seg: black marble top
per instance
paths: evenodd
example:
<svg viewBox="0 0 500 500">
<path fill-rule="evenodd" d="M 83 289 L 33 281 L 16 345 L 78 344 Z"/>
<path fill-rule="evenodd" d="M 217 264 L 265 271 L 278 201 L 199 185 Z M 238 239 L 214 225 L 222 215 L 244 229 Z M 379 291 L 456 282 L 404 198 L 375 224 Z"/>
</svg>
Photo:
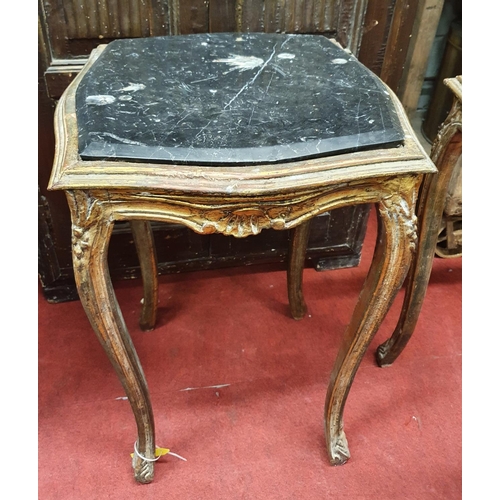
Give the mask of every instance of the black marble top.
<svg viewBox="0 0 500 500">
<path fill-rule="evenodd" d="M 76 107 L 79 132 L 79 152 L 83 160 L 103 159 L 210 165 L 235 165 L 275 162 L 308 158 L 402 143 L 404 135 L 388 93 L 377 78 L 360 63 L 322 35 L 243 34 L 223 33 L 116 40 L 110 43 L 82 79 L 76 91 Z"/>
</svg>

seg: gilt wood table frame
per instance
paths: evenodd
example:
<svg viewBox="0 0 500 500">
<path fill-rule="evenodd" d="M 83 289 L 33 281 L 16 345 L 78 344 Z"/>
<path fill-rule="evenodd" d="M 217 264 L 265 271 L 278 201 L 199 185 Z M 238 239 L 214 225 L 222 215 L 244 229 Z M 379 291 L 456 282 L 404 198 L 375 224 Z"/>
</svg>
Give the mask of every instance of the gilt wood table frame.
<svg viewBox="0 0 500 500">
<path fill-rule="evenodd" d="M 152 234 L 148 220 L 183 224 L 201 234 L 219 233 L 240 237 L 257 234 L 263 229 L 292 229 L 292 235 L 287 276 L 290 305 L 293 318 L 301 318 L 306 310 L 301 289 L 305 247 L 310 219 L 323 212 L 348 205 L 374 203 L 379 217 L 377 243 L 372 264 L 350 322 L 345 332 L 331 375 L 325 402 L 325 426 L 327 450 L 332 465 L 343 464 L 350 456 L 343 428 L 343 411 L 351 384 L 363 356 L 407 274 L 417 242 L 417 224 L 415 206 L 422 177 L 436 170 L 415 136 L 401 105 L 390 89 L 405 135 L 404 145 L 396 148 L 380 149 L 277 164 L 237 167 L 216 167 L 139 163 L 120 161 L 82 161 L 78 154 L 78 139 L 74 92 L 83 76 L 104 49 L 104 44 L 93 51 L 87 64 L 61 97 L 55 115 L 56 151 L 49 189 L 65 190 L 71 211 L 73 260 L 76 283 L 83 307 L 124 388 L 135 417 L 138 435 L 133 460 L 134 475 L 137 481 L 148 484 L 154 478 L 155 437 L 153 412 L 143 371 L 118 305 L 109 276 L 106 253 L 115 221 L 130 221 L 139 256 L 145 291 L 140 323 L 144 331 L 154 327 L 157 301 L 157 272 Z"/>
<path fill-rule="evenodd" d="M 426 293 L 430 277 L 444 209 L 446 201 L 447 190 L 456 164 L 462 152 L 462 74 L 456 77 L 445 79 L 444 84 L 453 92 L 453 104 L 445 120 L 440 126 L 431 150 L 431 158 L 437 169 L 437 175 L 426 175 L 419 194 L 416 211 L 419 219 L 418 237 L 419 243 L 410 267 L 406 284 L 404 300 L 398 323 L 392 336 L 378 348 L 376 357 L 379 365 L 383 367 L 391 365 L 398 357 L 404 349 L 413 334 L 416 327 Z"/>
</svg>

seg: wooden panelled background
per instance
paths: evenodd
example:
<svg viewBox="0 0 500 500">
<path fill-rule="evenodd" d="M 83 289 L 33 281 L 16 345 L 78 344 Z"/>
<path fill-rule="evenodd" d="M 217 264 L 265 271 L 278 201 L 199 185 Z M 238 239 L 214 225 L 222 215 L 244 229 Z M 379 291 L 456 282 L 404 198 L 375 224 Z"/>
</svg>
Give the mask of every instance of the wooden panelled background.
<svg viewBox="0 0 500 500">
<path fill-rule="evenodd" d="M 52 165 L 54 146 L 53 115 L 57 99 L 82 67 L 94 47 L 118 38 L 125 38 L 212 32 L 268 32 L 316 34 L 334 38 L 356 55 L 369 68 L 382 78 L 399 94 L 415 19 L 422 0 L 131 0 L 39 0 L 39 275 L 46 298 L 54 302 L 76 299 L 76 293 L 72 272 L 69 210 L 63 193 L 46 191 Z M 260 263 L 273 263 L 283 269 L 288 245 L 288 232 L 265 231 L 260 235 L 242 240 L 217 235 L 201 236 L 177 225 L 154 224 L 160 273 Z M 358 265 L 369 207 L 361 206 L 341 209 L 317 217 L 313 223 L 306 264 L 319 270 Z M 140 275 L 134 247 L 128 223 L 116 224 L 110 247 L 110 272 L 114 278 L 136 277 Z"/>
</svg>

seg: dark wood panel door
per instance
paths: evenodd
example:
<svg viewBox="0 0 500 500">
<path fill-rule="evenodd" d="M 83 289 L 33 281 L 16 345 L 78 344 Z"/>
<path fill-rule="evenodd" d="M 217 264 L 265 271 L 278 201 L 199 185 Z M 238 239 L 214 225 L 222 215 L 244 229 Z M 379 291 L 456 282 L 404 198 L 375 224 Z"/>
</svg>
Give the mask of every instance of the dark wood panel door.
<svg viewBox="0 0 500 500">
<path fill-rule="evenodd" d="M 39 274 L 46 299 L 54 302 L 76 299 L 71 260 L 71 223 L 64 193 L 46 191 L 52 165 L 54 148 L 53 115 L 57 100 L 82 67 L 93 48 L 118 38 L 124 38 L 214 32 L 271 32 L 319 34 L 334 38 L 359 57 L 362 62 L 379 75 L 386 75 L 391 87 L 397 90 L 398 75 L 402 73 L 405 53 L 411 32 L 413 3 L 409 0 L 93 0 L 39 0 Z M 215 235 L 198 235 L 183 227 L 170 224 L 153 224 L 161 273 L 265 263 L 284 269 L 288 245 L 288 232 L 266 231 L 259 235 L 241 240 Z M 340 209 L 324 214 L 313 221 L 307 255 L 307 266 L 322 270 L 358 265 L 369 207 L 361 206 Z M 140 274 L 129 225 L 124 223 L 116 225 L 110 246 L 110 272 L 114 278 L 136 278 Z"/>
</svg>

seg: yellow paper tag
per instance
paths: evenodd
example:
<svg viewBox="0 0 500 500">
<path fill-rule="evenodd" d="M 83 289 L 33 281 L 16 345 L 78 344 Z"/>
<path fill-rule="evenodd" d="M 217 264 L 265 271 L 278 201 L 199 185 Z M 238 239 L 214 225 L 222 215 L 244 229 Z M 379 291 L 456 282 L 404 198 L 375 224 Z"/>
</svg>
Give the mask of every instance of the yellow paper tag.
<svg viewBox="0 0 500 500">
<path fill-rule="evenodd" d="M 167 454 L 171 451 L 170 450 L 166 448 L 156 447 L 155 454 L 156 457 L 159 457 Z"/>
<path fill-rule="evenodd" d="M 159 457 L 168 454 L 170 451 L 170 449 L 158 447 L 156 447 L 155 452 L 155 457 Z M 134 454 L 132 452 L 130 456 L 133 458 Z"/>
</svg>

